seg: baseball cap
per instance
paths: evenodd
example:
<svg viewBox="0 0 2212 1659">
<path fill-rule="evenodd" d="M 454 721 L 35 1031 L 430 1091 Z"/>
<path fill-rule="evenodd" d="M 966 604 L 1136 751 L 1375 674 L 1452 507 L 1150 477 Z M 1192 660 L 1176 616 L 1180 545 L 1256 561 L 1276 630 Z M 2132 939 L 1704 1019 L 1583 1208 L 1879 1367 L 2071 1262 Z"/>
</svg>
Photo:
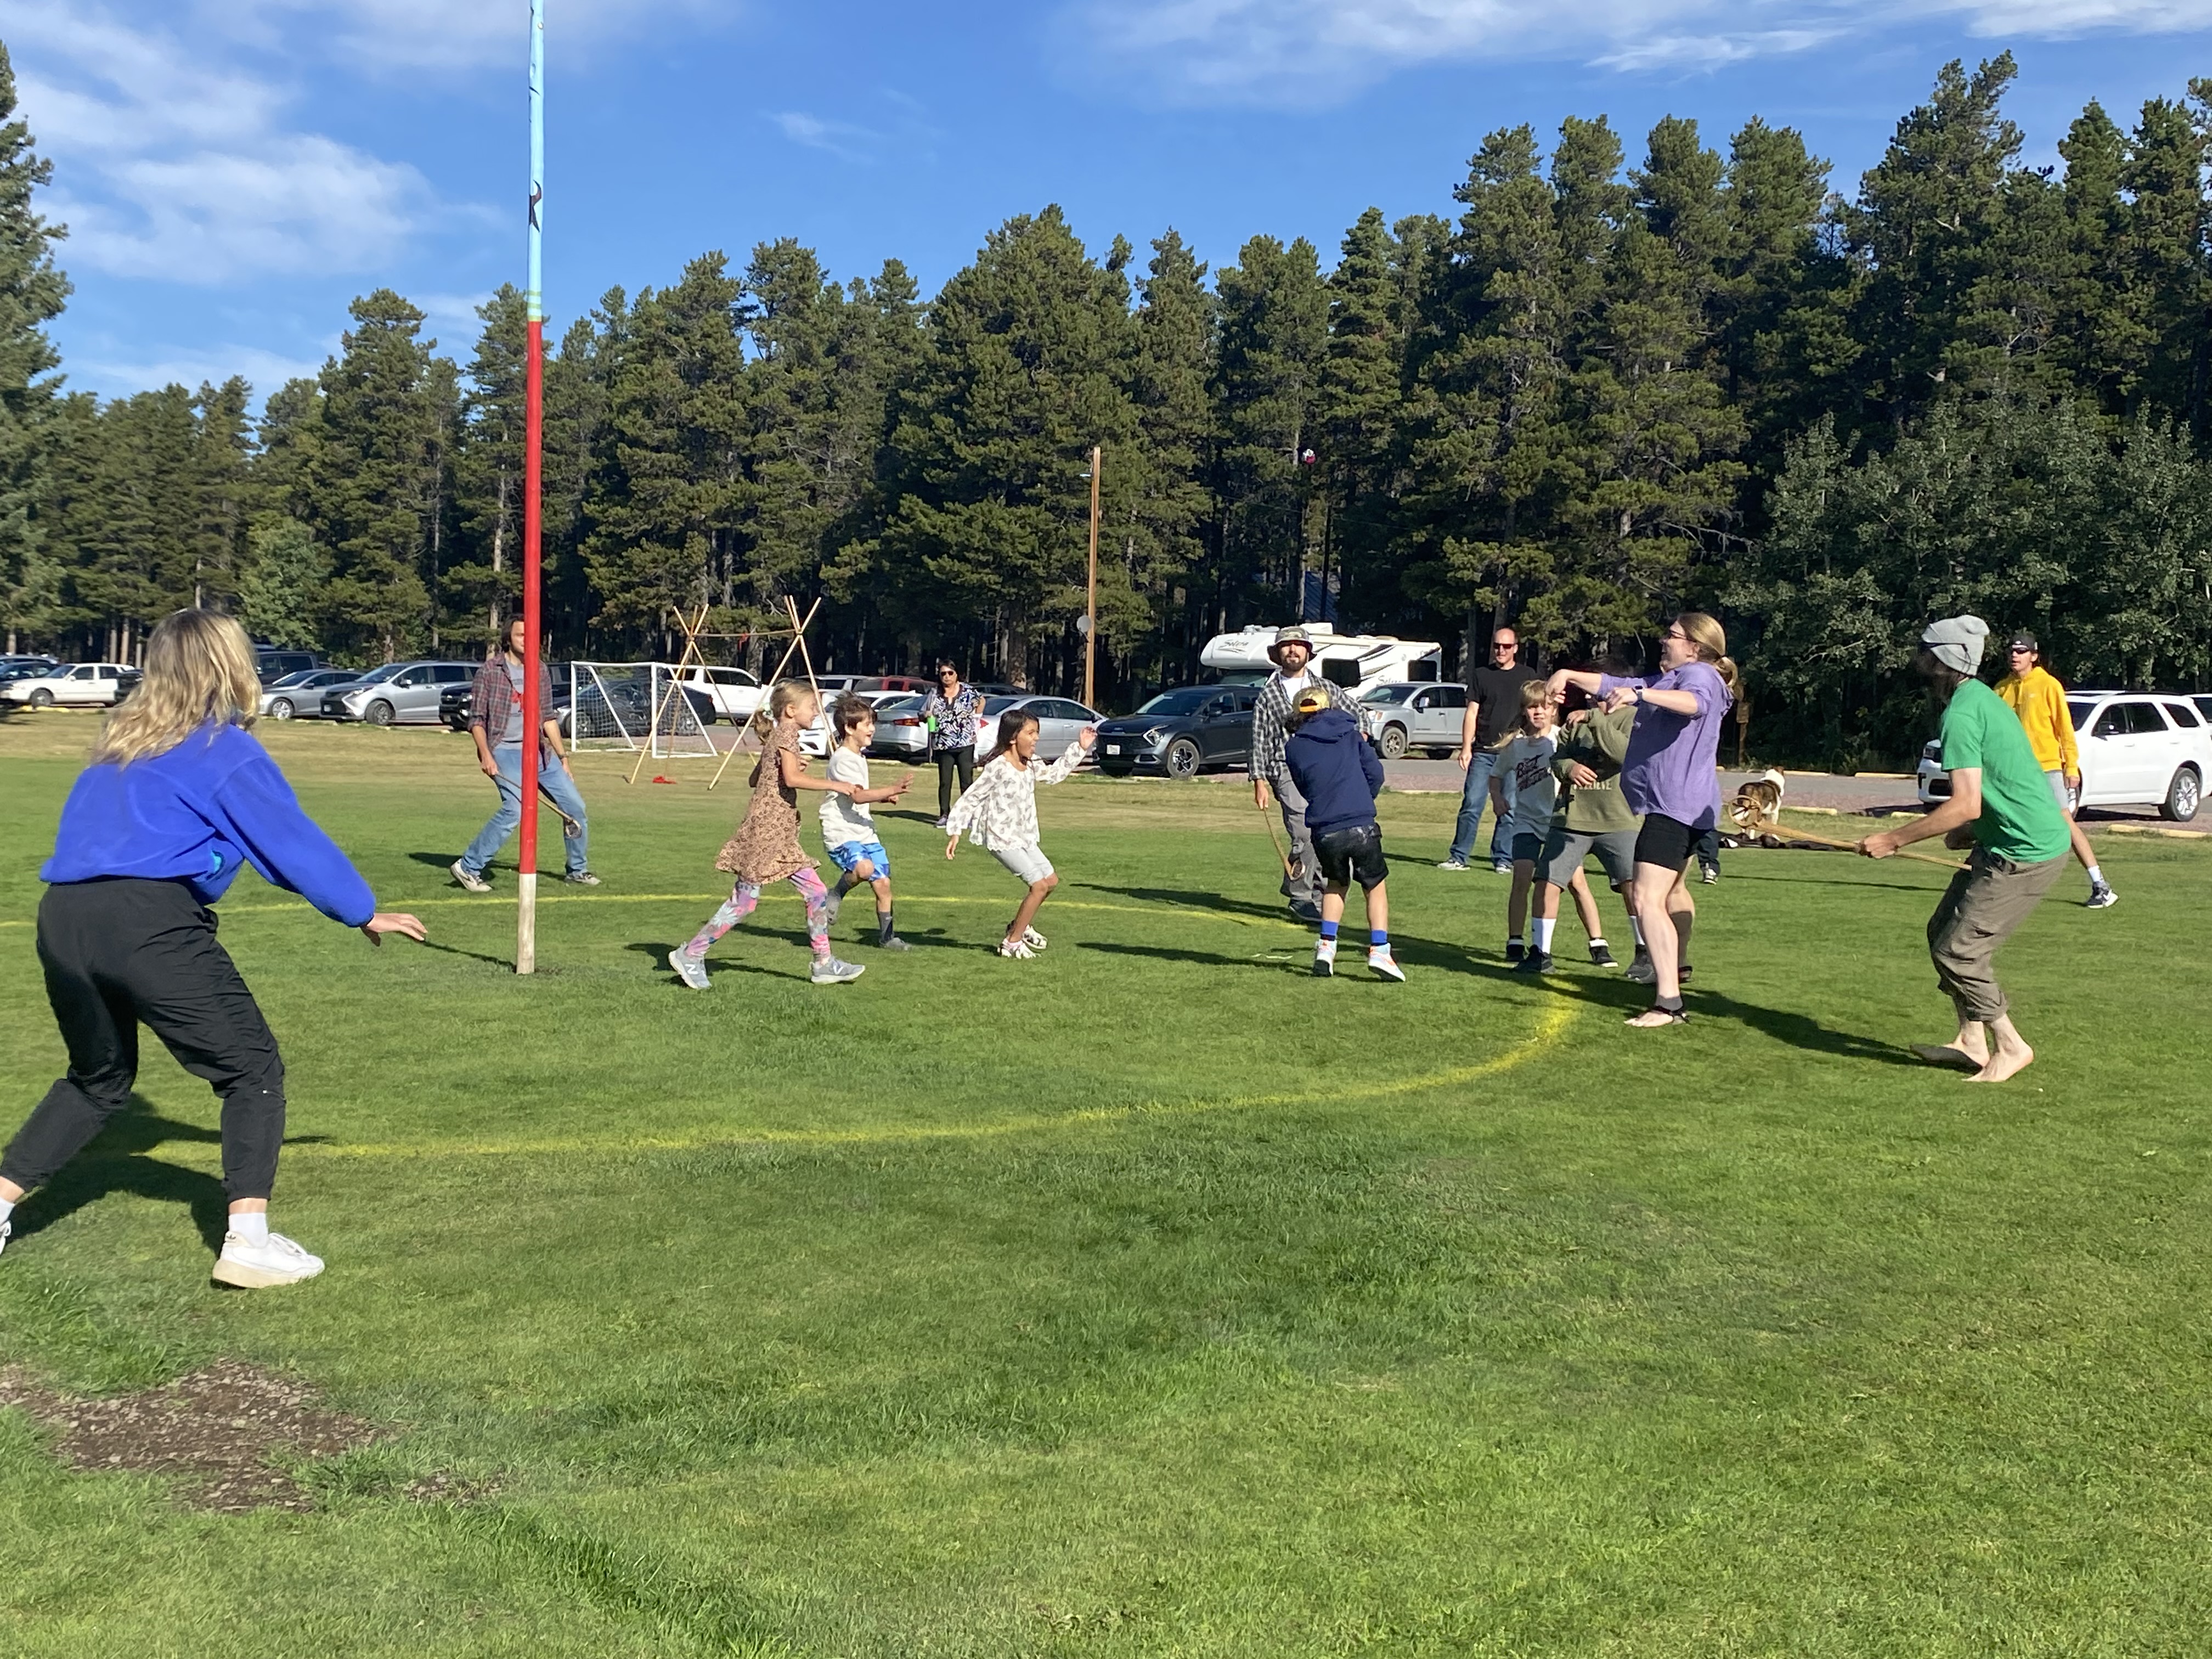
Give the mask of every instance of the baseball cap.
<svg viewBox="0 0 2212 1659">
<path fill-rule="evenodd" d="M 1308 718 L 1332 706 L 1332 700 L 1328 691 L 1320 685 L 1309 685 L 1301 690 L 1292 702 L 1292 713 L 1301 720 Z"/>
<path fill-rule="evenodd" d="M 2023 631 L 2013 635 L 2008 642 L 2008 650 L 2023 650 L 2030 652 L 2039 652 L 2038 642 L 2033 635 Z"/>
</svg>

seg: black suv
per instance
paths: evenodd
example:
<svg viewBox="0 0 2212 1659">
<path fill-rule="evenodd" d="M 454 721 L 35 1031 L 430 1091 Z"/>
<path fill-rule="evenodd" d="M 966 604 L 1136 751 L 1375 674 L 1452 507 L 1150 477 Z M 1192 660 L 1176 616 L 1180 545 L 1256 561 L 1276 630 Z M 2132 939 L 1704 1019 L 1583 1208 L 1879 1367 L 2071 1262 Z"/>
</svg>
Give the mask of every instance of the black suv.
<svg viewBox="0 0 2212 1659">
<path fill-rule="evenodd" d="M 1099 771 L 1114 777 L 1143 772 L 1188 779 L 1207 767 L 1243 764 L 1249 756 L 1256 689 L 1249 686 L 1216 685 L 1182 688 L 1161 692 L 1134 714 L 1101 723 L 1095 755 Z"/>
<path fill-rule="evenodd" d="M 313 652 L 268 647 L 256 647 L 257 671 L 260 684 L 265 689 L 278 680 L 295 672 L 319 668 L 324 665 L 319 655 Z"/>
</svg>

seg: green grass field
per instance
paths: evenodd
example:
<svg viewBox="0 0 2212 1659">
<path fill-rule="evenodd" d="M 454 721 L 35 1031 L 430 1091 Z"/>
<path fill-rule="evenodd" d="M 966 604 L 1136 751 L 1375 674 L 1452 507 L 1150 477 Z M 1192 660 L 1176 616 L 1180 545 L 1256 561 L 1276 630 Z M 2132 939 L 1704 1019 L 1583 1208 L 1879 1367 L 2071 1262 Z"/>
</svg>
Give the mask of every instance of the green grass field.
<svg viewBox="0 0 2212 1659">
<path fill-rule="evenodd" d="M 331 1264 L 296 1290 L 225 1295 L 206 1284 L 221 1206 L 211 1097 L 150 1046 L 140 1107 L 19 1216 L 0 1270 L 0 1358 L 76 1391 L 139 1389 L 226 1356 L 290 1370 L 395 1437 L 307 1469 L 313 1513 L 197 1511 L 155 1477 L 68 1470 L 27 1415 L 0 1411 L 0 1652 L 31 1656 L 683 1655 L 2201 1655 L 2212 1626 L 2212 1386 L 2203 932 L 2212 848 L 2107 837 L 2121 907 L 2087 914 L 2071 876 L 2002 959 L 2039 1064 L 1996 1090 L 1917 1067 L 1902 1045 L 1948 1034 L 1920 933 L 1942 873 L 1811 852 L 1735 854 L 1704 903 L 1688 1028 L 1624 1030 L 1641 989 L 1583 967 L 1571 920 L 1548 983 L 1504 974 L 1502 880 L 1436 872 L 1453 801 L 1385 798 L 1403 986 L 1306 975 L 1307 938 L 1279 912 L 1269 847 L 1239 790 L 1079 779 L 1039 797 L 1062 882 L 1034 963 L 994 956 L 1014 886 L 977 848 L 948 867 L 921 811 L 886 819 L 911 953 L 843 989 L 809 986 L 799 906 L 785 889 L 716 951 L 712 994 L 684 993 L 655 963 L 724 890 L 710 866 L 743 791 L 624 785 L 611 759 L 583 764 L 603 890 L 544 904 L 539 975 L 512 975 L 513 891 L 467 898 L 442 873 L 491 804 L 459 738 L 357 729 L 263 729 L 305 797 L 392 905 L 422 915 L 434 945 L 379 951 L 246 876 L 222 927 L 286 1047 L 293 1115 L 274 1218 Z M 0 1133 L 9 1133 L 63 1063 L 32 952 L 36 874 L 91 721 L 52 715 L 0 728 Z M 471 1504 L 412 1502 L 408 1483 L 441 1474 L 492 1493 Z"/>
</svg>

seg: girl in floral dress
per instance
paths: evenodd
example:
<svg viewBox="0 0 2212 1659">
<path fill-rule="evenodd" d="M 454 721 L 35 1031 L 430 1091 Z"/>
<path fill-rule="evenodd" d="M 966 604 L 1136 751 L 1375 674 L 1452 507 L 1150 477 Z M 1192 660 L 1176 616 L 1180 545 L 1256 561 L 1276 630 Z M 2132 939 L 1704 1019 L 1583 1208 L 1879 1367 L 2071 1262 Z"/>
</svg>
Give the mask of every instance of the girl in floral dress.
<svg viewBox="0 0 2212 1659">
<path fill-rule="evenodd" d="M 668 964 L 685 985 L 702 991 L 710 987 L 703 960 L 709 948 L 757 908 L 763 884 L 779 879 L 790 881 L 805 901 L 813 962 L 810 979 L 817 984 L 845 983 L 860 977 L 864 968 L 834 957 L 828 941 L 828 890 L 800 845 L 798 792 L 802 789 L 845 794 L 862 803 L 885 800 L 896 793 L 811 777 L 798 747 L 799 733 L 819 716 L 819 698 L 810 684 L 785 681 L 777 684 L 756 722 L 763 749 L 751 777 L 752 791 L 743 821 L 716 860 L 716 869 L 735 875 L 734 891 L 688 944 L 669 953 Z"/>
<path fill-rule="evenodd" d="M 1041 850 L 1035 800 L 1036 785 L 1059 783 L 1073 772 L 1096 742 L 1096 728 L 1086 726 L 1058 760 L 1041 768 L 1031 764 L 1041 732 L 1036 714 L 1018 709 L 1002 716 L 998 748 L 951 811 L 945 827 L 950 836 L 945 857 L 953 859 L 963 830 L 974 843 L 988 848 L 1010 872 L 1026 884 L 1026 892 L 998 951 L 1002 957 L 1027 959 L 1046 946 L 1047 939 L 1031 924 L 1044 898 L 1057 884 L 1056 872 Z"/>
</svg>

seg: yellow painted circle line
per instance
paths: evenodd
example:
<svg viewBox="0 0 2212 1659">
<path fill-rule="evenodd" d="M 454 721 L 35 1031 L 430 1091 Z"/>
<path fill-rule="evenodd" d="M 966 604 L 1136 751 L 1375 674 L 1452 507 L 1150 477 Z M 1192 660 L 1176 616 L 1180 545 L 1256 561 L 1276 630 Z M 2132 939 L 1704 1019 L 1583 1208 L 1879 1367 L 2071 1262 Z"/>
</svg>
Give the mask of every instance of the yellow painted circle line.
<svg viewBox="0 0 2212 1659">
<path fill-rule="evenodd" d="M 285 1146 L 284 1157 L 345 1159 L 423 1158 L 531 1156 L 617 1156 L 626 1153 L 692 1151 L 754 1146 L 828 1148 L 994 1139 L 1018 1134 L 1218 1113 L 1375 1101 L 1471 1084 L 1519 1067 L 1559 1045 L 1575 1017 L 1577 1005 L 1562 1000 L 1546 1010 L 1528 1039 L 1503 1054 L 1481 1061 L 1401 1079 L 1271 1093 L 1148 1101 L 1125 1106 L 1085 1109 L 1061 1114 L 1033 1114 L 984 1122 L 806 1129 L 703 1130 L 690 1133 L 334 1145 L 313 1142 Z M 214 1148 L 174 1149 L 193 1161 L 214 1161 Z"/>
</svg>

